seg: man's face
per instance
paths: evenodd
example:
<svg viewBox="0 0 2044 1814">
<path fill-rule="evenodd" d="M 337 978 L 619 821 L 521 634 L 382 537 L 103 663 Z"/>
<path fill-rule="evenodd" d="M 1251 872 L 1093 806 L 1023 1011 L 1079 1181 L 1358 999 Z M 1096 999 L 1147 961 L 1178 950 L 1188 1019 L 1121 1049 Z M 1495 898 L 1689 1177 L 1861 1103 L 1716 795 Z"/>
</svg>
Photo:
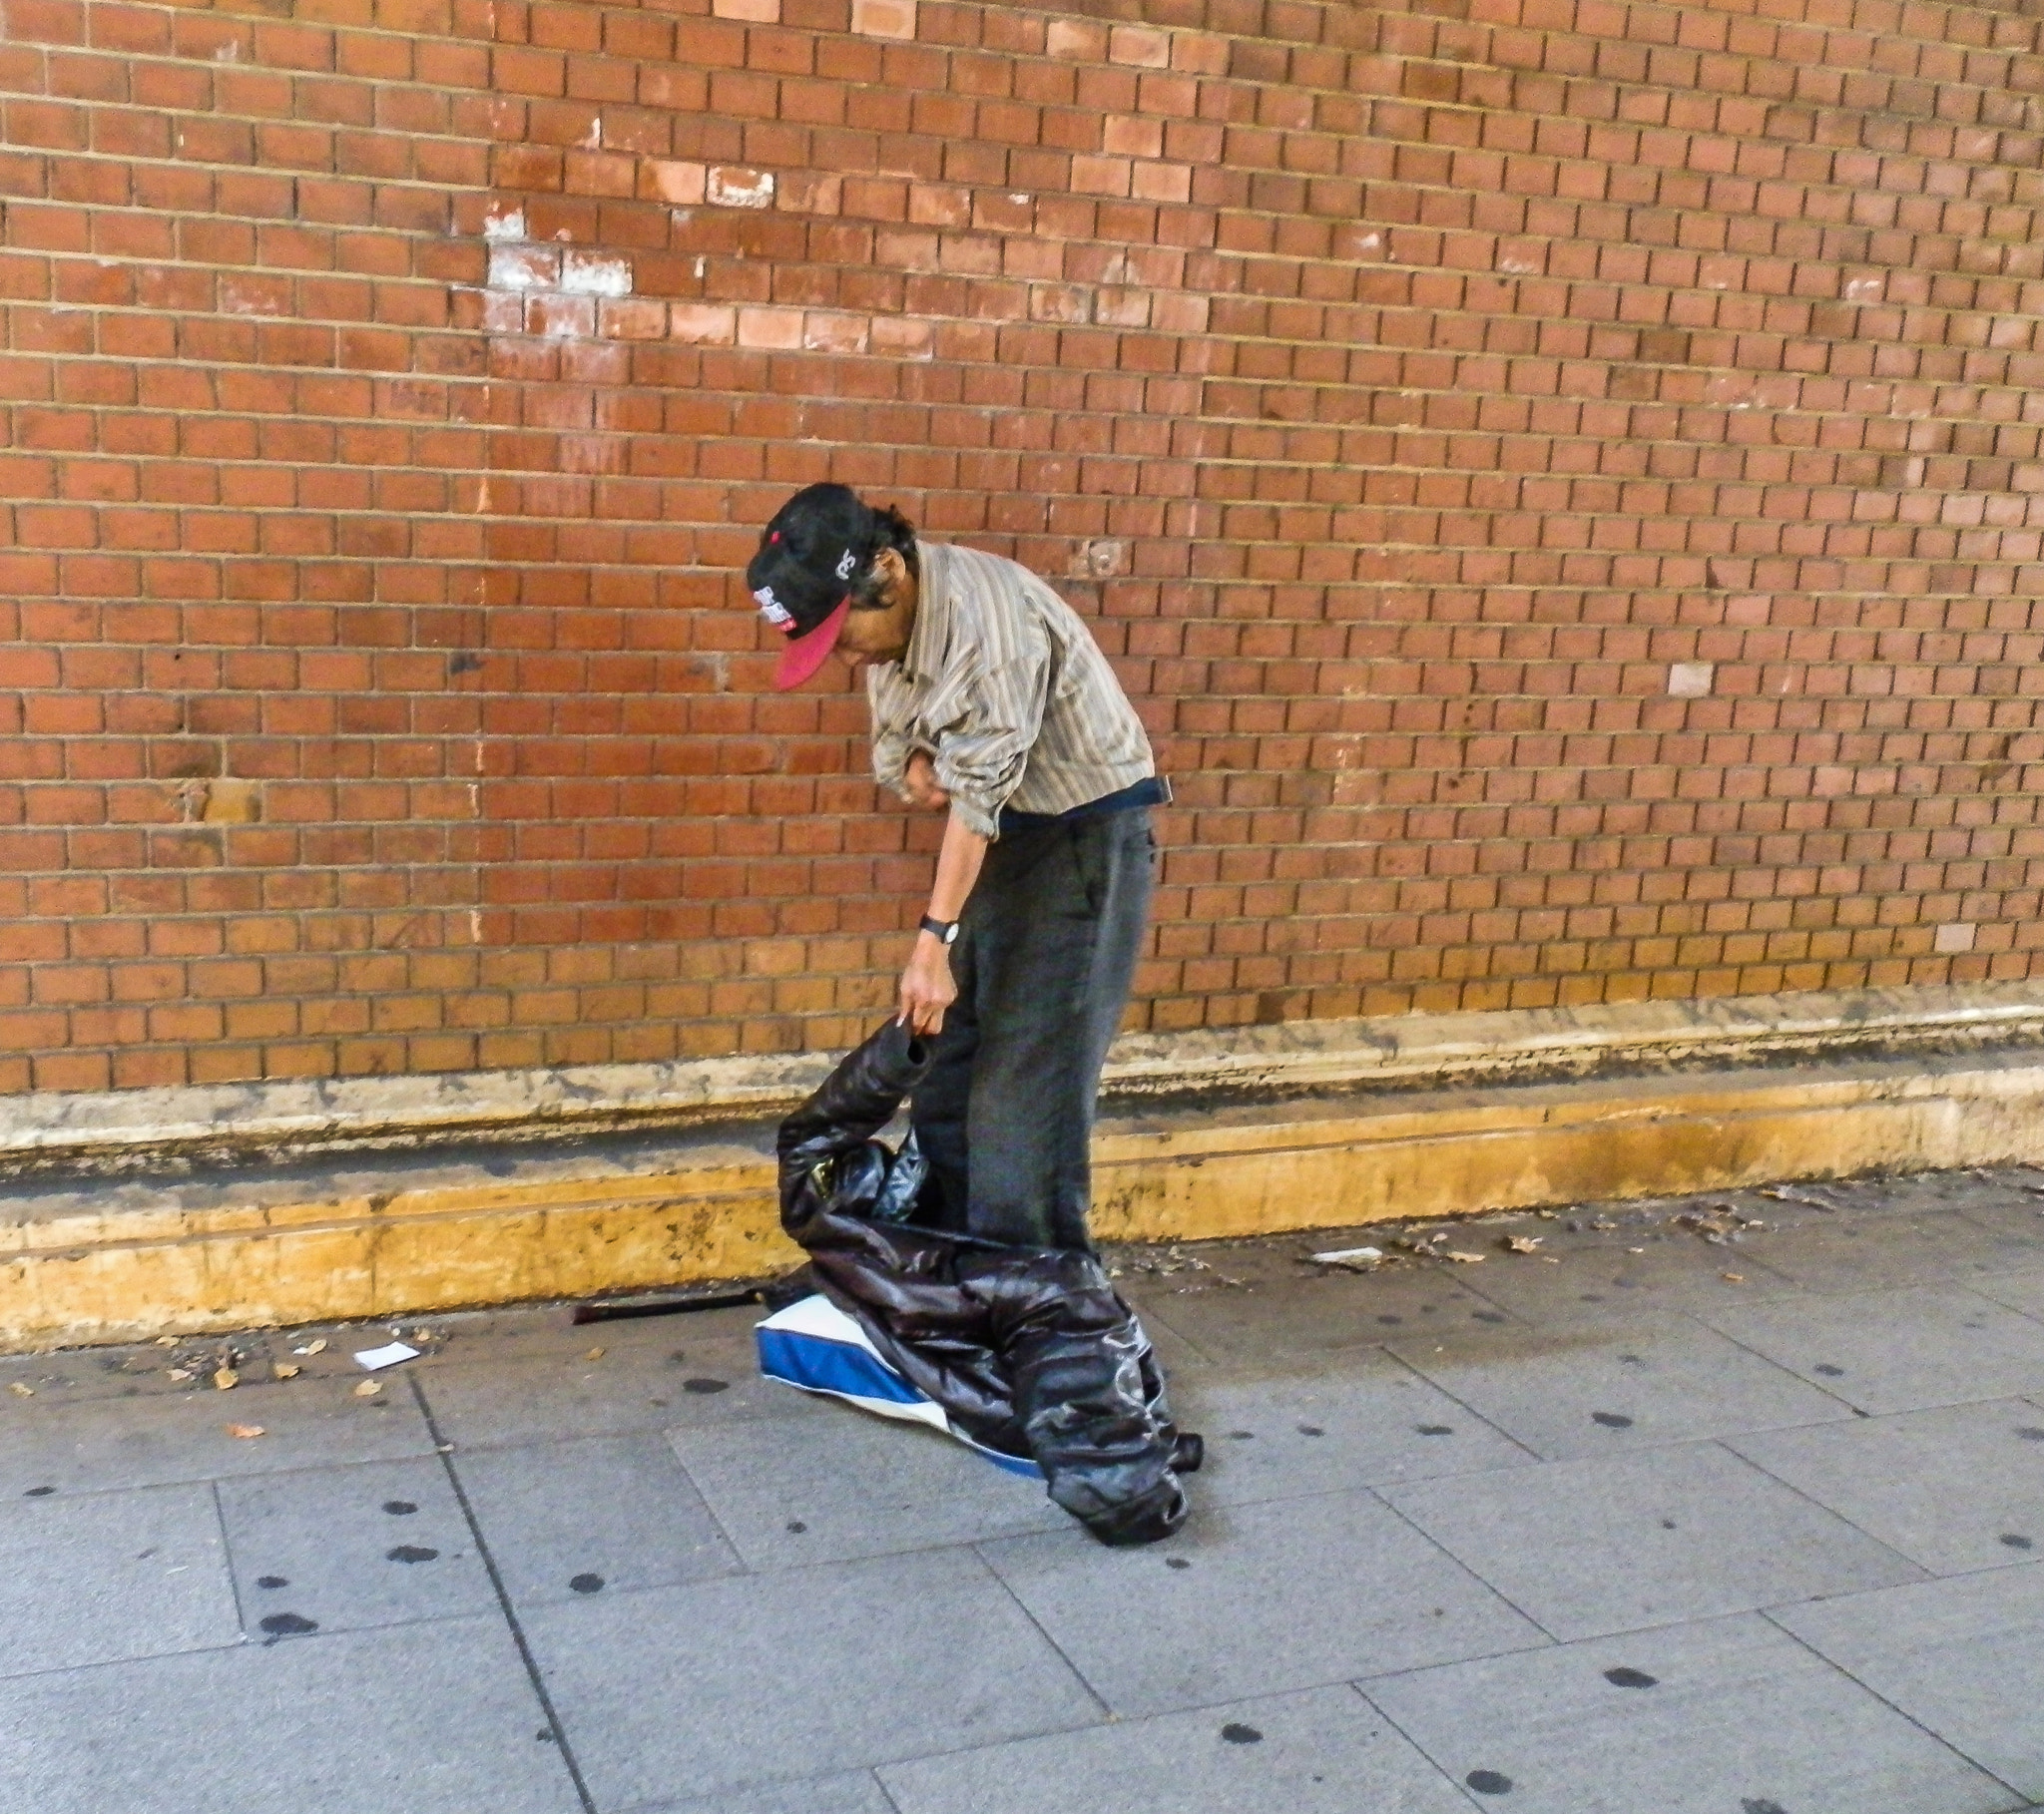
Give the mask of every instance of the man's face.
<svg viewBox="0 0 2044 1814">
<path fill-rule="evenodd" d="M 899 552 L 891 548 L 881 551 L 875 562 L 882 606 L 871 609 L 855 609 L 847 615 L 836 640 L 835 649 L 855 666 L 864 661 L 898 661 L 906 652 L 914 620 L 917 597 L 916 584 Z"/>
<path fill-rule="evenodd" d="M 908 626 L 897 608 L 852 611 L 847 615 L 836 639 L 835 650 L 854 662 L 898 660 L 907 650 Z"/>
</svg>

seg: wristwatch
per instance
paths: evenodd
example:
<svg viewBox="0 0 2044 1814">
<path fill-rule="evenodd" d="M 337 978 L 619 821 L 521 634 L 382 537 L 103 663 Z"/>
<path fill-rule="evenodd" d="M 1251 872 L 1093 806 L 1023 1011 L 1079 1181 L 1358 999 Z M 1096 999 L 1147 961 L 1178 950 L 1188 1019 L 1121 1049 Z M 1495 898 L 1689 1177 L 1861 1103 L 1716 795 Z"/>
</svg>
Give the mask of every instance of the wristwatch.
<svg viewBox="0 0 2044 1814">
<path fill-rule="evenodd" d="M 946 949 L 955 943 L 959 929 L 959 921 L 941 921 L 925 913 L 919 920 L 919 930 L 932 933 Z"/>
</svg>

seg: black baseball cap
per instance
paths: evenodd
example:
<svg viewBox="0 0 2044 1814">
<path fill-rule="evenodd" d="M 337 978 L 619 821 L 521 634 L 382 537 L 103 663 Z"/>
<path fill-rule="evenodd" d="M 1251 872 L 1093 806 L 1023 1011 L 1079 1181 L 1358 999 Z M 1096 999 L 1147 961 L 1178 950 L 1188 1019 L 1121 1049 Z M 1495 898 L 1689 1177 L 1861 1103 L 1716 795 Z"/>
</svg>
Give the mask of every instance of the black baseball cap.
<svg viewBox="0 0 2044 1814">
<path fill-rule="evenodd" d="M 849 487 L 818 482 L 789 497 L 763 532 L 760 548 L 747 569 L 747 583 L 764 617 L 788 639 L 772 683 L 784 690 L 800 684 L 819 669 L 834 646 L 850 606 L 852 581 L 871 563 L 875 542 L 874 514 Z"/>
</svg>

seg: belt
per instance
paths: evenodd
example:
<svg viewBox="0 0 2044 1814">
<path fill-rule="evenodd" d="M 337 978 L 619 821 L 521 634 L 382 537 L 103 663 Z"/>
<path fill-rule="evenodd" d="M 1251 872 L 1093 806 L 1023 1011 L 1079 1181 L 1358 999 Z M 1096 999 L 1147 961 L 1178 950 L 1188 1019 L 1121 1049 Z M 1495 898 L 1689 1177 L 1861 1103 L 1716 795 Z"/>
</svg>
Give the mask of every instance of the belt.
<svg viewBox="0 0 2044 1814">
<path fill-rule="evenodd" d="M 1034 813 L 1003 806 L 997 818 L 1002 833 L 1025 831 L 1055 825 L 1071 825 L 1129 810 L 1171 803 L 1172 795 L 1169 781 L 1160 775 L 1151 775 L 1120 789 L 1059 813 Z"/>
</svg>

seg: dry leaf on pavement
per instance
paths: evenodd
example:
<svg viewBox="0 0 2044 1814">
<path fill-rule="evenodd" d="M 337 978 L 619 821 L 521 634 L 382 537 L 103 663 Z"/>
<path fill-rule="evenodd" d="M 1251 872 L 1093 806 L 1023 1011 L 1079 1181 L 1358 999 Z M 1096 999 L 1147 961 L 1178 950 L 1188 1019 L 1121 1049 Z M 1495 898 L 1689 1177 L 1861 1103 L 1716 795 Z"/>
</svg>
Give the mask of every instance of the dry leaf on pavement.
<svg viewBox="0 0 2044 1814">
<path fill-rule="evenodd" d="M 293 1353 L 304 1356 L 316 1355 L 325 1350 L 327 1343 L 325 1339 L 321 1338 L 292 1349 Z"/>
<path fill-rule="evenodd" d="M 603 1358 L 606 1351 L 602 1346 L 591 1348 L 584 1356 L 585 1361 L 594 1362 Z"/>
<path fill-rule="evenodd" d="M 359 1398 L 370 1398 L 380 1395 L 382 1387 L 380 1382 L 373 1380 L 364 1380 L 353 1389 L 353 1395 Z"/>
<path fill-rule="evenodd" d="M 1451 1262 L 1465 1264 L 1481 1263 L 1485 1258 L 1484 1254 L 1460 1250 L 1449 1249 L 1444 1252 L 1443 1257 Z"/>
<path fill-rule="evenodd" d="M 19 1397 L 25 1398 L 34 1396 L 34 1389 L 19 1381 L 11 1381 L 9 1385 L 9 1391 Z"/>
<path fill-rule="evenodd" d="M 273 1376 L 279 1381 L 288 1380 L 297 1376 L 301 1370 L 296 1364 L 272 1363 Z"/>
<path fill-rule="evenodd" d="M 1726 1282 L 1745 1282 L 1745 1275 L 1733 1272 L 1726 1272 L 1720 1275 Z"/>
<path fill-rule="evenodd" d="M 1534 1237 L 1515 1235 L 1505 1236 L 1502 1244 L 1507 1250 L 1515 1253 L 1528 1254 L 1536 1252 L 1542 1244 L 1544 1237 Z"/>
<path fill-rule="evenodd" d="M 245 1440 L 262 1437 L 266 1433 L 263 1426 L 253 1424 L 242 1424 L 238 1423 L 226 1426 L 227 1433 L 232 1437 Z"/>
<path fill-rule="evenodd" d="M 213 1374 L 213 1383 L 216 1388 L 223 1391 L 232 1389 L 239 1384 L 240 1375 L 233 1367 L 223 1366 Z"/>
</svg>

